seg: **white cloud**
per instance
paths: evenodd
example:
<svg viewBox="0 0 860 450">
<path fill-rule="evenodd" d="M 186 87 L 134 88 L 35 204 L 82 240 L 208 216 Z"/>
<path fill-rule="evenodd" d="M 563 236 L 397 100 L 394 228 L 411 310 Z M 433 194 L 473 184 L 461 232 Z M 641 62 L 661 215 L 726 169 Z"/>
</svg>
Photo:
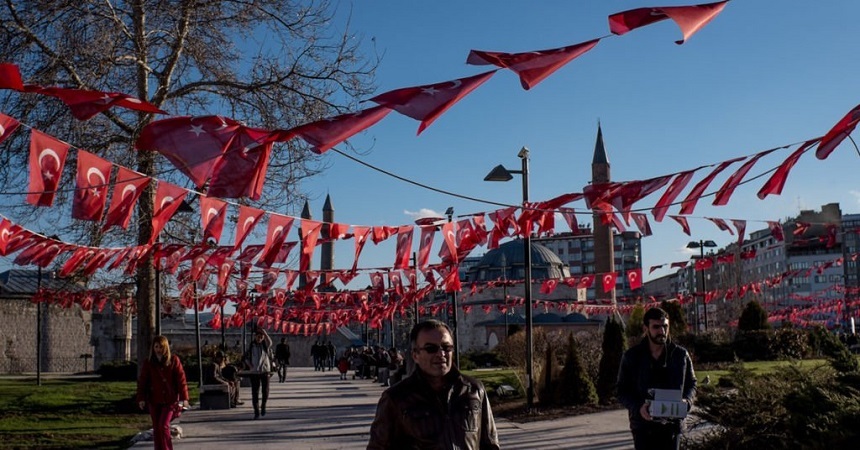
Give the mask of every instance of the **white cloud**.
<svg viewBox="0 0 860 450">
<path fill-rule="evenodd" d="M 850 194 L 857 200 L 858 204 L 860 204 L 860 191 L 852 190 L 850 190 L 849 193 Z"/>
<path fill-rule="evenodd" d="M 404 210 L 404 214 L 411 218 L 413 221 L 421 218 L 430 217 L 444 217 L 444 215 L 431 209 L 427 208 L 422 208 L 416 212 L 407 210 Z"/>
</svg>

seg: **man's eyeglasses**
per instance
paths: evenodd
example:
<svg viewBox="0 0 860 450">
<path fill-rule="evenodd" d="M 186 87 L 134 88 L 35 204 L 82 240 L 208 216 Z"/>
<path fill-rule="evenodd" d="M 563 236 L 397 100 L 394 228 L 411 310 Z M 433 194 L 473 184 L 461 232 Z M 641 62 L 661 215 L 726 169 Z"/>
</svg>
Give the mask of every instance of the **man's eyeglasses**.
<svg viewBox="0 0 860 450">
<path fill-rule="evenodd" d="M 454 349 L 454 345 L 446 344 L 441 346 L 436 344 L 427 344 L 422 347 L 418 347 L 417 350 L 422 350 L 429 354 L 436 354 L 441 350 L 447 353 L 451 353 Z"/>
</svg>

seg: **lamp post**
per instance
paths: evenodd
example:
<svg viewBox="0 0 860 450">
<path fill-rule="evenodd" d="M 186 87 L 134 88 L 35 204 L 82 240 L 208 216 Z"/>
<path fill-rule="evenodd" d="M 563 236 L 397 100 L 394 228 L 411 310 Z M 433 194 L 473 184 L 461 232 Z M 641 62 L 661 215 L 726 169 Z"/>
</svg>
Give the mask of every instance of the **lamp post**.
<svg viewBox="0 0 860 450">
<path fill-rule="evenodd" d="M 453 290 L 451 295 L 452 311 L 452 326 L 454 334 L 453 338 L 454 342 L 454 360 L 458 369 L 460 366 L 460 354 L 458 321 L 457 292 Z M 453 222 L 453 217 L 454 211 L 453 207 L 448 207 L 445 212 L 445 214 L 449 223 Z M 456 227 L 453 234 L 456 236 Z M 456 254 L 451 256 L 456 258 Z M 458 270 L 459 266 L 455 269 Z"/>
<path fill-rule="evenodd" d="M 687 248 L 693 249 L 698 248 L 700 249 L 700 260 L 703 260 L 705 247 L 712 248 L 718 246 L 713 240 L 700 240 L 698 241 L 691 241 L 687 244 Z M 708 327 L 708 316 L 707 312 L 708 308 L 705 299 L 706 286 L 705 283 L 705 271 L 704 267 L 701 271 L 701 292 L 704 308 L 704 330 L 707 331 Z M 699 333 L 699 320 L 698 303 L 694 295 L 694 305 L 695 315 L 696 333 Z"/>
<path fill-rule="evenodd" d="M 534 397 L 535 393 L 533 375 L 533 334 L 532 311 L 533 307 L 531 292 L 532 288 L 531 283 L 531 230 L 526 230 L 523 235 L 525 284 L 524 288 L 525 304 L 526 359 L 526 377 L 527 409 L 532 412 L 534 405 Z M 508 181 L 512 179 L 514 174 L 520 174 L 522 178 L 522 208 L 526 208 L 529 197 L 529 148 L 523 147 L 517 155 L 521 160 L 521 170 L 508 170 L 502 165 L 496 166 L 483 180 L 488 181 Z"/>
</svg>

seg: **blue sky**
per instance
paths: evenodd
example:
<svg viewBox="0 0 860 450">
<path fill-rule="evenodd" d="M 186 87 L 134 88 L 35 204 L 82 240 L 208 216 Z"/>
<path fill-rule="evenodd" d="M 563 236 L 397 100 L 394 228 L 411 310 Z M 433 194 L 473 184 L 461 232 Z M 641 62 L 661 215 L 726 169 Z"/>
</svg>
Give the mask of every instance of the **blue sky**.
<svg viewBox="0 0 860 450">
<path fill-rule="evenodd" d="M 588 183 L 598 119 L 602 125 L 614 181 L 635 180 L 670 174 L 822 135 L 860 101 L 860 61 L 857 57 L 859 2 L 846 0 L 822 2 L 733 0 L 718 17 L 683 45 L 673 44 L 682 34 L 673 22 L 665 21 L 601 41 L 593 50 L 559 70 L 530 91 L 523 91 L 515 74 L 503 70 L 447 112 L 417 137 L 418 122 L 395 113 L 349 142 L 368 154 L 359 158 L 398 175 L 445 190 L 502 203 L 521 202 L 519 177 L 507 183 L 483 182 L 483 178 L 496 164 L 519 168 L 518 150 L 525 145 L 531 150 L 531 200 L 545 200 L 563 193 L 578 192 Z M 340 17 L 350 16 L 352 30 L 385 56 L 377 73 L 378 93 L 404 87 L 440 82 L 482 73 L 487 67 L 464 64 L 470 49 L 518 52 L 560 47 L 608 35 L 607 15 L 635 7 L 684 5 L 689 3 L 629 1 L 410 2 L 382 0 L 341 2 Z M 844 212 L 860 212 L 860 188 L 854 178 L 860 159 L 848 140 L 824 162 L 807 153 L 793 169 L 782 195 L 760 200 L 755 195 L 765 179 L 738 188 L 728 206 L 712 207 L 708 198 L 701 201 L 690 219 L 694 239 L 714 239 L 721 247 L 736 239 L 700 217 L 773 221 L 796 215 L 800 209 L 819 209 L 822 204 L 839 201 Z M 338 222 L 369 226 L 411 224 L 416 213 L 433 210 L 439 215 L 452 205 L 457 215 L 494 210 L 498 207 L 450 197 L 395 180 L 331 152 L 326 155 L 332 168 L 303 186 L 316 198 L 310 203 L 315 218 L 319 220 L 325 194 L 331 194 Z M 688 259 L 687 238 L 670 218 L 659 224 L 650 217 L 654 235 L 643 240 L 643 267 Z M 390 266 L 395 258 L 393 245 L 370 245 L 365 248 L 359 267 Z M 779 165 L 790 151 L 779 151 L 761 160 L 747 178 Z M 351 267 L 353 252 L 351 241 L 336 247 L 336 267 Z M 713 181 L 710 192 L 738 167 L 736 163 Z M 651 208 L 663 190 L 636 205 Z M 750 232 L 764 227 L 764 223 L 748 223 Z M 707 173 L 700 172 L 682 195 Z M 584 210 L 581 200 L 568 206 Z M 652 275 L 666 275 L 668 268 Z"/>
</svg>

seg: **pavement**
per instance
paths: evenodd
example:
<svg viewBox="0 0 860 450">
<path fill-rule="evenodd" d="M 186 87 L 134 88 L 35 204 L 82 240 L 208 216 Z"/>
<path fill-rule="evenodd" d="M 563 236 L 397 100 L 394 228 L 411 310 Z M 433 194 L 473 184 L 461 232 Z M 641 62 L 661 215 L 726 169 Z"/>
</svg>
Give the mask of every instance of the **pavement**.
<svg viewBox="0 0 860 450">
<path fill-rule="evenodd" d="M 271 387 L 266 416 L 254 421 L 250 398 L 250 388 L 242 388 L 240 395 L 244 405 L 228 410 L 196 410 L 194 406 L 183 414 L 179 421 L 184 437 L 174 440 L 174 449 L 204 449 L 209 450 L 247 448 L 261 449 L 320 450 L 365 449 L 377 402 L 385 387 L 367 380 L 340 380 L 338 371 L 316 372 L 311 368 L 290 367 L 286 383 L 278 383 L 275 375 Z M 632 440 L 625 410 L 612 411 L 527 423 L 516 423 L 496 417 L 502 449 L 633 449 Z M 153 449 L 151 440 L 134 444 L 133 449 Z"/>
</svg>

